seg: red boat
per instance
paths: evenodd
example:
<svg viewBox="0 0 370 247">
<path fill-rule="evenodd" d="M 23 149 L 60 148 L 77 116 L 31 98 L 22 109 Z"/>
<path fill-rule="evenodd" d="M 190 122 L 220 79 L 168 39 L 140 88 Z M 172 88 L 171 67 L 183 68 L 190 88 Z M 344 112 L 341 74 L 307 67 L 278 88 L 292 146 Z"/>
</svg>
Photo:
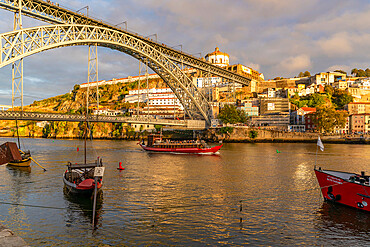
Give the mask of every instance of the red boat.
<svg viewBox="0 0 370 247">
<path fill-rule="evenodd" d="M 98 160 L 96 163 L 88 164 L 71 164 L 69 161 L 68 168 L 63 175 L 63 179 L 66 189 L 70 192 L 74 194 L 80 194 L 91 195 L 94 191 L 95 187 L 94 174 L 95 167 L 102 167 L 102 162 Z M 98 177 L 97 182 L 97 189 L 100 189 L 102 186 L 102 177 Z"/>
<path fill-rule="evenodd" d="M 149 135 L 147 145 L 145 145 L 144 141 L 141 143 L 137 143 L 146 151 L 158 152 L 175 153 L 179 153 L 202 154 L 212 154 L 217 152 L 223 145 L 223 144 L 214 147 L 210 147 L 203 141 L 196 140 L 184 141 L 172 141 L 170 140 L 162 141 L 161 135 Z"/>
<path fill-rule="evenodd" d="M 361 175 L 359 174 L 338 171 L 326 170 L 320 169 L 314 169 L 317 179 L 321 189 L 322 194 L 325 200 L 345 205 L 363 210 L 370 212 L 370 193 L 369 176 L 364 174 L 366 173 L 361 171 Z"/>
</svg>

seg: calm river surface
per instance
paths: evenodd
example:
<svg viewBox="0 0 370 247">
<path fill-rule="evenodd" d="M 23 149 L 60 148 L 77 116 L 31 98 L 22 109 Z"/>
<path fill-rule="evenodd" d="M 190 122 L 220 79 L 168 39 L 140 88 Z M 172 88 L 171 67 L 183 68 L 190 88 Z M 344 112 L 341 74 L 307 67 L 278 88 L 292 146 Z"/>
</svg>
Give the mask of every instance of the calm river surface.
<svg viewBox="0 0 370 247">
<path fill-rule="evenodd" d="M 21 139 L 21 146 L 31 150 L 33 158 L 46 168 L 46 173 L 33 162 L 30 171 L 12 168 L 4 165 L 0 167 L 1 180 L 0 187 L 0 223 L 11 229 L 32 246 L 100 246 L 106 244 L 113 246 L 242 246 L 246 245 L 261 246 L 323 245 L 328 246 L 370 246 L 370 214 L 353 209 L 324 202 L 313 171 L 316 148 L 316 144 L 284 144 L 280 143 L 242 144 L 225 144 L 218 155 L 155 154 L 143 152 L 134 141 L 104 141 L 95 140 L 89 145 L 88 160 L 92 161 L 98 156 L 102 157 L 105 166 L 104 183 L 98 207 L 98 222 L 95 232 L 92 225 L 91 199 L 77 199 L 64 194 L 62 174 L 65 170 L 67 161 L 83 162 L 83 141 L 77 140 Z M 325 151 L 318 154 L 317 161 L 323 168 L 356 172 L 365 171 L 370 174 L 370 145 L 325 144 Z M 0 143 L 16 140 L 10 138 L 0 138 Z M 122 172 L 117 170 L 120 161 L 125 168 Z"/>
</svg>

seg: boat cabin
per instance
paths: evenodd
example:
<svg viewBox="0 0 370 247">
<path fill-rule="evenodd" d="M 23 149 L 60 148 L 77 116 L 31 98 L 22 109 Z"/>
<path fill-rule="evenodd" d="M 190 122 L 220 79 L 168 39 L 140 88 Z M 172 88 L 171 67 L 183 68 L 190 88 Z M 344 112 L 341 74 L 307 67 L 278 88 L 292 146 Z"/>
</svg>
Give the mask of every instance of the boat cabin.
<svg viewBox="0 0 370 247">
<path fill-rule="evenodd" d="M 158 143 L 162 141 L 162 136 L 159 134 L 151 134 L 149 135 L 148 136 L 148 140 L 147 145 L 148 147 L 152 147 L 155 143 Z"/>
<path fill-rule="evenodd" d="M 65 173 L 65 177 L 68 181 L 73 182 L 77 184 L 81 182 L 86 179 L 94 179 L 94 175 L 95 167 L 98 167 L 103 165 L 98 163 L 82 164 L 73 164 L 69 162 L 68 163 L 67 167 L 67 172 Z"/>
</svg>

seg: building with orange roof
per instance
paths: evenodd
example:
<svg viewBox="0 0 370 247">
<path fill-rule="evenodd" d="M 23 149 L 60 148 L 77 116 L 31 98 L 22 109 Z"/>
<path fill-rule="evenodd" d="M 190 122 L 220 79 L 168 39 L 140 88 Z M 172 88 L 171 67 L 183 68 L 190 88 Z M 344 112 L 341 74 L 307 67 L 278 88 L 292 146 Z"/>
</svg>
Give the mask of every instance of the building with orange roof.
<svg viewBox="0 0 370 247">
<path fill-rule="evenodd" d="M 311 114 L 316 112 L 316 108 L 308 107 L 302 107 L 297 110 L 292 112 L 291 111 L 290 120 L 290 124 L 289 129 L 290 131 L 301 132 L 305 132 L 307 129 L 307 127 L 312 128 L 311 118 L 306 116 L 309 114 Z"/>
<path fill-rule="evenodd" d="M 352 102 L 346 105 L 345 105 L 344 109 L 348 111 L 349 115 L 358 114 L 370 114 L 370 102 Z"/>
<path fill-rule="evenodd" d="M 205 56 L 206 61 L 207 61 L 217 66 L 224 67 L 230 66 L 229 65 L 229 55 L 226 53 L 220 51 L 218 47 L 216 47 L 214 52 L 210 53 Z"/>
</svg>

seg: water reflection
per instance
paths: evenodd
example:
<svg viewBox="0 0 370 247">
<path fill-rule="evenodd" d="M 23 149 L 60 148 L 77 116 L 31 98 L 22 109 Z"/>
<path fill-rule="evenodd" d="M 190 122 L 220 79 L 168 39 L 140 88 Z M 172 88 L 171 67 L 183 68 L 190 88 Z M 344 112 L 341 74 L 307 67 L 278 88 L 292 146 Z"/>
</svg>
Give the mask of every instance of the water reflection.
<svg viewBox="0 0 370 247">
<path fill-rule="evenodd" d="M 102 243 L 112 246 L 169 246 L 217 246 L 222 245 L 243 246 L 247 244 L 255 246 L 309 246 L 316 245 L 331 246 L 340 244 L 366 246 L 369 236 L 369 215 L 345 207 L 324 203 L 313 171 L 316 144 L 263 143 L 257 144 L 225 144 L 218 155 L 187 155 L 148 153 L 141 151 L 134 141 L 94 141 L 95 151 L 88 150 L 88 158 L 103 157 L 105 166 L 103 193 L 98 201 L 98 229 L 93 232 L 92 219 L 92 199 L 73 196 L 63 193 L 62 175 L 65 170 L 66 160 L 71 160 L 76 152 L 76 146 L 83 146 L 83 141 L 77 140 L 26 139 L 33 148 L 33 156 L 49 170 L 45 172 L 32 166 L 32 172 L 0 166 L 3 181 L 0 187 L 1 200 L 5 202 L 19 202 L 20 206 L 0 205 L 0 221 L 23 237 L 32 246 L 97 246 Z M 369 169 L 370 149 L 363 145 L 343 145 L 327 144 L 323 155 L 317 155 L 317 164 L 329 169 L 358 172 Z M 53 207 L 58 209 L 21 206 L 26 204 Z M 117 171 L 119 162 L 123 163 L 125 170 Z M 243 200 L 243 209 L 241 212 L 239 200 Z"/>
<path fill-rule="evenodd" d="M 93 212 L 93 197 L 88 196 L 84 196 L 68 193 L 68 191 L 65 187 L 63 190 L 64 198 L 66 202 L 67 212 L 65 216 L 66 225 L 67 227 L 74 226 L 82 224 L 88 224 L 92 222 Z M 96 226 L 97 225 L 102 215 L 103 202 L 104 200 L 103 195 L 103 191 L 99 189 L 97 196 L 95 219 Z"/>
<path fill-rule="evenodd" d="M 29 177 L 30 171 L 31 173 L 31 167 L 23 167 L 11 166 L 7 166 L 6 165 L 7 169 L 12 176 L 23 177 Z"/>
<path fill-rule="evenodd" d="M 9 198 L 9 202 L 13 203 L 8 210 L 9 220 L 11 220 L 12 224 L 15 228 L 19 228 L 23 227 L 28 224 L 26 223 L 28 218 L 27 214 L 25 212 L 25 207 L 21 205 L 27 201 L 27 197 L 29 188 L 24 182 L 29 181 L 30 177 L 31 167 L 20 167 L 6 166 L 7 170 L 9 174 L 9 179 L 11 184 L 11 188 L 8 192 Z"/>
<path fill-rule="evenodd" d="M 370 215 L 366 212 L 352 208 L 342 205 L 335 204 L 330 202 L 323 202 L 323 203 L 318 213 L 318 224 L 317 226 L 321 229 L 330 229 L 342 230 L 348 232 L 352 232 L 352 234 L 359 234 L 364 233 L 366 234 L 370 232 Z"/>
</svg>

